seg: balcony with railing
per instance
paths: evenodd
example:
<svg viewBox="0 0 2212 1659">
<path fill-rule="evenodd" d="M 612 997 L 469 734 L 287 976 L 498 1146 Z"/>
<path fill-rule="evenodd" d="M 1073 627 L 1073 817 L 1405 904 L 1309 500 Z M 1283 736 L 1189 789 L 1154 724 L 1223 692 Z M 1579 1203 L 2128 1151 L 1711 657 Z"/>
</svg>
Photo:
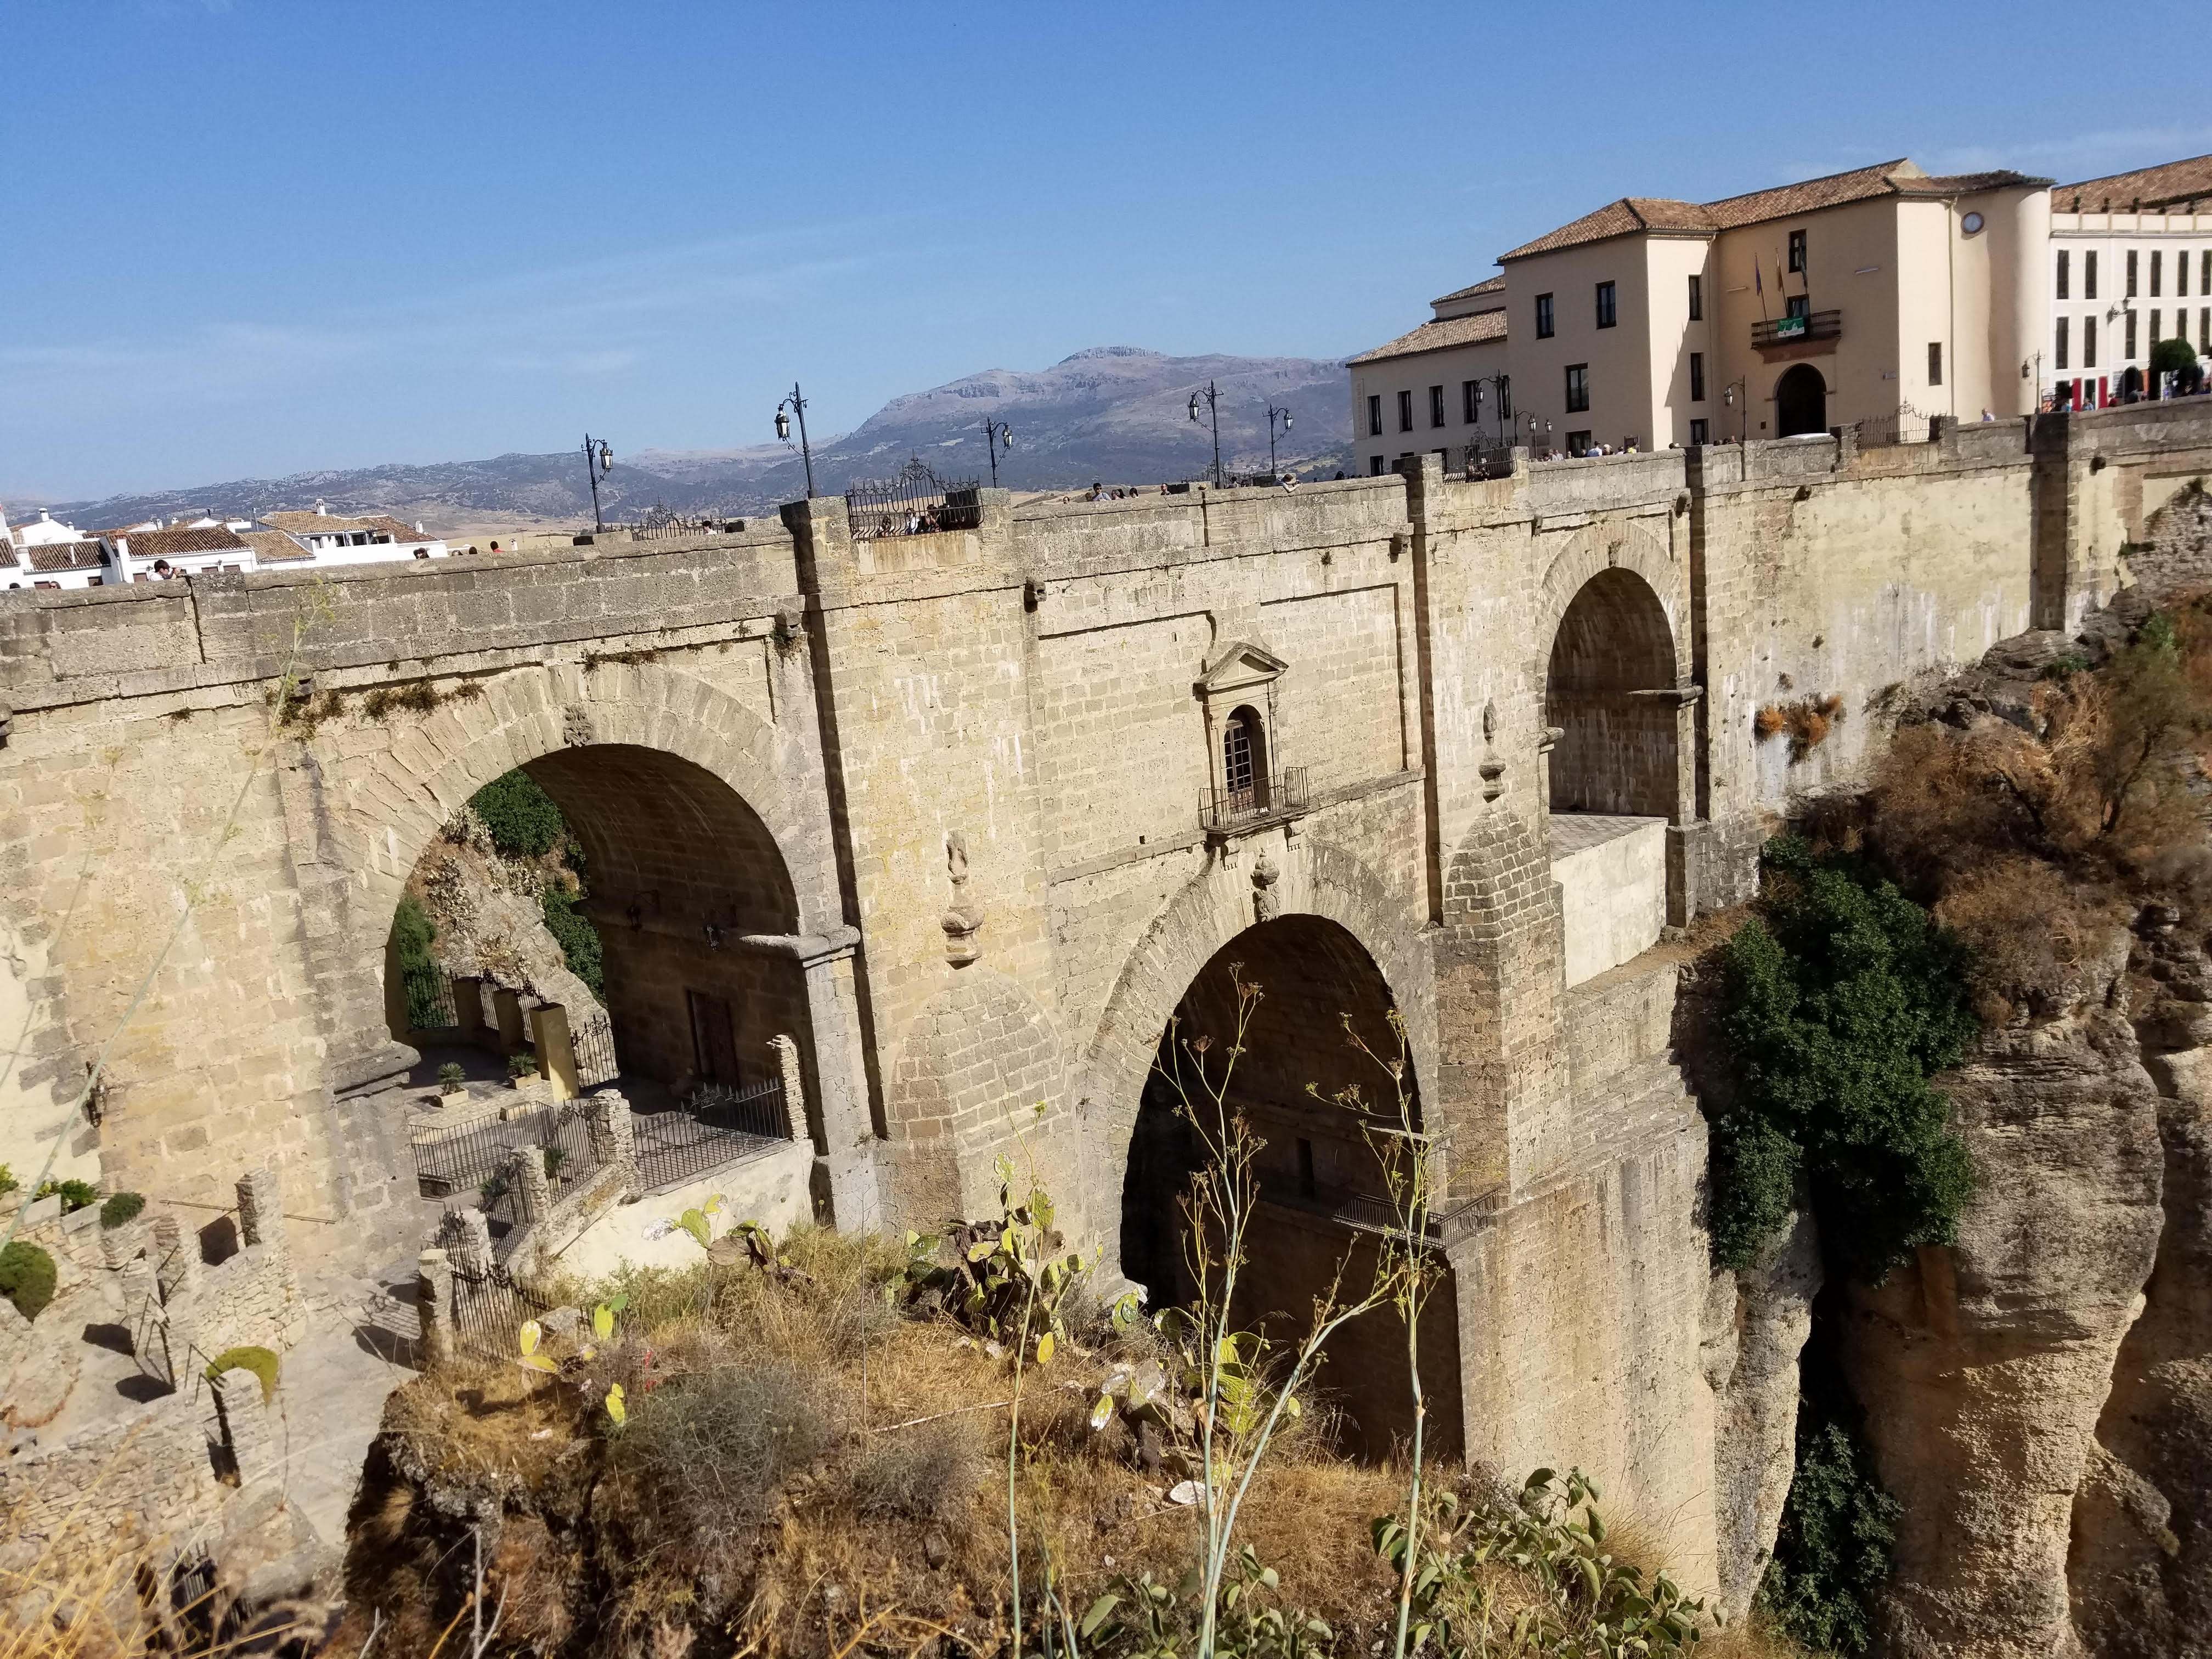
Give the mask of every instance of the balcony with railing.
<svg viewBox="0 0 2212 1659">
<path fill-rule="evenodd" d="M 1248 787 L 1232 788 L 1221 785 L 1210 786 L 1201 797 L 1200 811 L 1200 827 L 1210 833 L 1252 828 L 1270 821 L 1303 814 L 1309 810 L 1308 769 L 1299 766 L 1253 779 Z"/>
<path fill-rule="evenodd" d="M 1838 339 L 1841 332 L 1841 312 L 1839 308 L 1753 322 L 1751 344 L 1760 350 L 1794 346 L 1801 343 Z"/>
</svg>

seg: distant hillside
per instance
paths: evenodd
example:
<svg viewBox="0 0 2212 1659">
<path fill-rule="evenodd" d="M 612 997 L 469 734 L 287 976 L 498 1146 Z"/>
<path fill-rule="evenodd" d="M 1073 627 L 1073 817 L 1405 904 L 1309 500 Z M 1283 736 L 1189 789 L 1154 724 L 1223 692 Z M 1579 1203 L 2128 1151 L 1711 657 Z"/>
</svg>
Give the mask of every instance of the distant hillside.
<svg viewBox="0 0 2212 1659">
<path fill-rule="evenodd" d="M 1146 484 L 1204 475 L 1212 464 L 1210 428 L 1188 420 L 1188 396 L 1210 380 L 1218 388 L 1224 467 L 1237 471 L 1267 465 L 1267 406 L 1289 407 L 1296 424 L 1278 447 L 1282 464 L 1310 474 L 1349 466 L 1344 370 L 1340 361 L 1216 356 L 1175 358 L 1131 347 L 1085 349 L 1037 374 L 995 369 L 892 400 L 851 434 L 820 439 L 814 452 L 817 489 L 840 492 L 858 478 L 890 476 L 917 454 L 945 477 L 988 477 L 982 428 L 986 417 L 1012 422 L 1016 444 L 1000 455 L 1000 482 L 1016 489 L 1073 489 L 1097 482 Z M 275 480 L 250 479 L 57 505 L 55 514 L 93 530 L 190 510 L 243 514 L 328 503 L 333 511 L 384 510 L 442 529 L 509 519 L 563 521 L 588 518 L 590 500 L 580 456 L 508 454 L 487 460 L 309 472 Z M 646 451 L 623 456 L 602 485 L 602 507 L 611 521 L 632 520 L 658 505 L 687 515 L 755 515 L 805 493 L 798 451 L 772 443 L 726 451 Z"/>
</svg>

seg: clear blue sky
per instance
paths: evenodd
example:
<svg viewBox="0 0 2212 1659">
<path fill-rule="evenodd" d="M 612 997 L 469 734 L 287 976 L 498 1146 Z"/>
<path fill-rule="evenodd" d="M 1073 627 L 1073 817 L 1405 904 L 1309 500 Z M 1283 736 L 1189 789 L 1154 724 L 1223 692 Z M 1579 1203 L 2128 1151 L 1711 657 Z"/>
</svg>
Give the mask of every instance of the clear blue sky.
<svg viewBox="0 0 2212 1659">
<path fill-rule="evenodd" d="M 1496 252 L 1624 193 L 1707 198 L 1908 154 L 1934 172 L 2006 165 L 2066 180 L 2212 150 L 2202 76 L 2203 3 L 2130 4 L 2123 31 L 2081 4 L 1762 6 L 932 5 L 508 0 L 8 0 L 0 29 L 6 247 L 0 270 L 0 498 L 64 497 L 380 462 L 454 459 L 572 446 L 587 425 L 623 450 L 763 442 L 778 391 L 805 380 L 817 431 L 848 430 L 888 397 L 990 367 L 1038 368 L 1091 344 L 1321 356 L 1364 349 L 1420 320 L 1428 297 L 1489 274 Z"/>
</svg>

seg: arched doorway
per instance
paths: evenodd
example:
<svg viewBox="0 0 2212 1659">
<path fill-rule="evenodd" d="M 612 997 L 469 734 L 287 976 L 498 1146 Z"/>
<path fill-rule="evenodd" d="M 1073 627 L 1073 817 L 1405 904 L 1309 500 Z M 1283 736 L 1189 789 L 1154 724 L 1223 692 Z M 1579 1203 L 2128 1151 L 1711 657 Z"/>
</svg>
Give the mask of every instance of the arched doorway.
<svg viewBox="0 0 2212 1659">
<path fill-rule="evenodd" d="M 1676 679 L 1673 634 L 1659 598 L 1643 579 L 1627 569 L 1602 569 L 1577 591 L 1554 633 L 1547 678 L 1546 724 L 1559 731 L 1550 757 L 1550 805 L 1553 812 L 1674 817 L 1678 811 L 1677 704 L 1669 696 Z"/>
<path fill-rule="evenodd" d="M 1826 388 L 1821 373 L 1810 363 L 1797 363 L 1781 376 L 1776 386 L 1778 433 L 1780 437 L 1822 433 L 1828 429 L 1826 411 Z"/>
<path fill-rule="evenodd" d="M 797 929 L 799 912 L 789 873 L 768 826 L 727 782 L 691 761 L 639 744 L 596 744 L 551 750 L 485 786 L 432 837 L 403 886 L 386 960 L 386 1011 L 393 1036 L 422 1052 L 412 1085 L 425 1089 L 459 1067 L 465 1093 L 492 1091 L 516 1062 L 553 1071 L 532 1010 L 560 1004 L 580 1091 L 614 1083 L 641 1116 L 640 1152 L 668 1151 L 669 1174 L 708 1159 L 716 1148 L 708 1130 L 773 1138 L 811 1127 L 787 1121 L 775 1036 L 793 1037 L 810 1075 L 808 992 L 801 963 L 781 945 Z"/>
<path fill-rule="evenodd" d="M 1255 1170 L 1258 1198 L 1232 1322 L 1294 1346 L 1340 1267 L 1347 1292 L 1371 1283 L 1376 1243 L 1392 1213 L 1382 1171 L 1362 1130 L 1362 1111 L 1340 1098 L 1356 1086 L 1370 1129 L 1388 1133 L 1400 1121 L 1391 1079 L 1348 1041 L 1347 1024 L 1382 1056 L 1395 1056 L 1391 992 L 1370 955 L 1344 927 L 1320 916 L 1291 914 L 1249 927 L 1216 951 L 1189 984 L 1159 1041 L 1157 1063 L 1145 1083 L 1124 1175 L 1119 1247 L 1123 1272 L 1147 1287 L 1153 1308 L 1190 1305 L 1195 1292 L 1189 1217 L 1183 1201 L 1206 1155 L 1191 1114 L 1212 1109 L 1207 1083 L 1224 1088 L 1229 1109 L 1243 1115 L 1261 1143 Z M 1412 1427 L 1401 1328 L 1389 1309 L 1365 1314 L 1332 1339 L 1319 1387 L 1343 1412 L 1346 1443 L 1379 1456 Z M 1421 1343 L 1432 1447 L 1458 1444 L 1456 1320 L 1448 1282 L 1431 1299 Z M 1259 992 L 1237 1048 L 1238 982 Z M 1407 1079 L 1413 1125 L 1421 1126 L 1418 1077 Z"/>
</svg>

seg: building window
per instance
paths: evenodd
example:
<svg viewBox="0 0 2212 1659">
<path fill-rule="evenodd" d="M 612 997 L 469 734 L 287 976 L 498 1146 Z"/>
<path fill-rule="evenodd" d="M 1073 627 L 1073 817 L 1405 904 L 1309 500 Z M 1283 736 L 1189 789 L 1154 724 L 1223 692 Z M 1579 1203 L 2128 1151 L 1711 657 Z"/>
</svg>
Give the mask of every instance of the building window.
<svg viewBox="0 0 2212 1659">
<path fill-rule="evenodd" d="M 2130 249 L 2125 253 L 2125 279 L 2124 297 L 2136 297 L 2138 293 L 2138 250 Z"/>
<path fill-rule="evenodd" d="M 2161 295 L 2163 259 L 2161 249 L 2153 249 L 2150 256 L 2149 295 L 2154 298 Z"/>
<path fill-rule="evenodd" d="M 1582 456 L 1592 448 L 1592 434 L 1590 430 L 1571 430 L 1565 438 L 1569 456 Z"/>
<path fill-rule="evenodd" d="M 1927 384 L 1931 386 L 1941 386 L 1942 382 L 1942 347 L 1941 342 L 1930 342 L 1928 346 L 1927 364 Z"/>
<path fill-rule="evenodd" d="M 1710 442 L 1708 420 L 1696 417 L 1690 422 L 1690 441 L 1692 447 L 1703 447 Z"/>
<path fill-rule="evenodd" d="M 1468 380 L 1462 383 L 1463 422 L 1470 425 L 1478 424 L 1481 417 L 1481 384 L 1480 380 Z"/>
<path fill-rule="evenodd" d="M 2055 320 L 2054 362 L 2056 369 L 2064 372 L 2069 367 L 2069 319 L 2062 315 Z"/>
<path fill-rule="evenodd" d="M 2212 295 L 2212 248 L 2208 248 L 2200 253 L 2199 280 L 2199 294 Z"/>
<path fill-rule="evenodd" d="M 1692 352 L 1689 357 L 1690 398 L 1691 401 L 1704 401 L 1706 394 L 1704 353 Z"/>
<path fill-rule="evenodd" d="M 1552 338 L 1554 333 L 1553 295 L 1547 293 L 1535 296 L 1535 334 L 1538 338 Z"/>
<path fill-rule="evenodd" d="M 1385 470 L 1385 458 L 1381 454 L 1376 454 L 1370 457 L 1370 475 L 1376 477 L 1383 476 Z"/>
<path fill-rule="evenodd" d="M 2083 268 L 2083 298 L 2094 301 L 2098 296 L 2098 252 L 2094 249 L 2085 251 Z"/>
<path fill-rule="evenodd" d="M 1265 810 L 1267 777 L 1265 736 L 1256 711 L 1244 705 L 1230 714 L 1223 731 L 1224 782 L 1227 798 L 1225 804 L 1231 812 Z"/>
<path fill-rule="evenodd" d="M 1513 418 L 1514 410 L 1510 396 L 1510 377 L 1500 374 L 1497 379 L 1498 398 L 1498 416 L 1500 422 L 1509 422 Z"/>
<path fill-rule="evenodd" d="M 1796 229 L 1788 233 L 1787 251 L 1788 269 L 1790 273 L 1803 274 L 1807 270 L 1807 232 L 1803 229 Z"/>
<path fill-rule="evenodd" d="M 1600 329 L 1615 327 L 1617 320 L 1616 283 L 1608 280 L 1595 286 L 1595 325 Z"/>
<path fill-rule="evenodd" d="M 1810 313 L 1809 295 L 1790 295 L 1785 298 L 1785 316 L 1789 318 L 1808 318 Z"/>
<path fill-rule="evenodd" d="M 2070 252 L 2062 248 L 2057 254 L 2056 276 L 2056 297 L 2062 300 L 2069 298 Z"/>
<path fill-rule="evenodd" d="M 2096 347 L 2097 343 L 2096 319 L 2093 316 L 2086 316 L 2082 319 L 2083 325 L 2081 335 L 2081 368 L 2093 368 L 2097 366 Z"/>
<path fill-rule="evenodd" d="M 2148 337 L 2154 348 L 2162 334 L 2163 309 L 2154 308 L 2150 313 L 2149 330 Z"/>
<path fill-rule="evenodd" d="M 2137 355 L 2137 313 L 2132 311 L 2124 313 L 2125 322 L 2124 328 L 2124 360 L 2133 360 Z"/>
<path fill-rule="evenodd" d="M 1410 389 L 1400 391 L 1397 396 L 1398 403 L 1398 428 L 1401 433 L 1413 430 L 1413 394 Z"/>
<path fill-rule="evenodd" d="M 1447 423 L 1445 397 L 1445 389 L 1441 384 L 1429 388 L 1429 399 L 1431 424 L 1432 428 L 1443 428 Z"/>
<path fill-rule="evenodd" d="M 1382 419 L 1382 400 L 1378 393 L 1368 397 L 1368 428 L 1370 435 L 1381 435 L 1383 430 Z"/>
<path fill-rule="evenodd" d="M 2199 319 L 2199 353 L 2212 353 L 2212 307 L 2200 307 Z"/>
<path fill-rule="evenodd" d="M 2177 252 L 2175 272 L 2177 297 L 2185 297 L 2189 293 L 2189 256 L 2186 249 Z"/>
<path fill-rule="evenodd" d="M 1691 274 L 1688 277 L 1688 319 L 1692 321 L 1702 320 L 1702 287 L 1701 276 Z"/>
<path fill-rule="evenodd" d="M 1585 412 L 1589 409 L 1589 372 L 1587 364 L 1569 365 L 1565 370 L 1565 411 L 1570 412 Z"/>
</svg>

